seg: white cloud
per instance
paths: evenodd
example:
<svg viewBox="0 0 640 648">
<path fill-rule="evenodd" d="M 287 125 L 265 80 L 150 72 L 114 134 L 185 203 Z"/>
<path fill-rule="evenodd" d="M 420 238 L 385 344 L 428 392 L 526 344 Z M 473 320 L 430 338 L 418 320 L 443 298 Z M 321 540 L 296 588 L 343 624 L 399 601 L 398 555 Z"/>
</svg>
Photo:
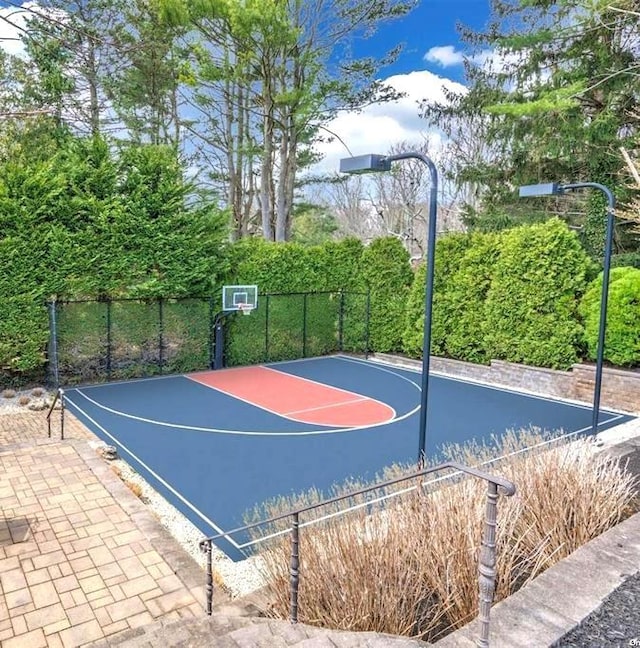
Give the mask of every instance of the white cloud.
<svg viewBox="0 0 640 648">
<path fill-rule="evenodd" d="M 34 16 L 30 10 L 39 8 L 37 2 L 24 2 L 22 8 L 14 7 L 0 7 L 0 47 L 9 54 L 21 56 L 24 52 L 24 46 L 20 38 L 22 30 L 26 28 L 26 23 L 29 18 Z"/>
<path fill-rule="evenodd" d="M 435 46 L 429 49 L 424 56 L 424 60 L 438 64 L 443 67 L 448 67 L 462 64 L 464 60 L 464 56 L 462 52 L 456 50 L 453 45 L 448 45 L 444 46 Z"/>
<path fill-rule="evenodd" d="M 511 53 L 498 49 L 485 49 L 473 54 L 467 54 L 457 49 L 452 45 L 431 47 L 423 57 L 425 61 L 437 64 L 442 67 L 450 67 L 460 65 L 466 60 L 480 67 L 490 69 L 495 72 L 499 72 L 505 70 L 508 66 L 518 62 L 522 54 L 515 53 Z"/>
<path fill-rule="evenodd" d="M 324 155 L 324 159 L 312 170 L 316 173 L 331 173 L 337 171 L 340 158 L 369 153 L 386 153 L 392 145 L 403 141 L 420 143 L 427 137 L 436 145 L 442 140 L 440 134 L 435 131 L 427 131 L 426 122 L 419 117 L 419 104 L 422 100 L 445 101 L 443 86 L 452 91 L 465 92 L 466 88 L 462 85 L 451 80 L 424 70 L 387 78 L 384 82 L 400 92 L 405 93 L 404 97 L 396 101 L 372 105 L 359 112 L 345 112 L 340 114 L 327 125 L 327 129 L 336 136 L 332 140 L 318 144 L 315 150 Z"/>
</svg>

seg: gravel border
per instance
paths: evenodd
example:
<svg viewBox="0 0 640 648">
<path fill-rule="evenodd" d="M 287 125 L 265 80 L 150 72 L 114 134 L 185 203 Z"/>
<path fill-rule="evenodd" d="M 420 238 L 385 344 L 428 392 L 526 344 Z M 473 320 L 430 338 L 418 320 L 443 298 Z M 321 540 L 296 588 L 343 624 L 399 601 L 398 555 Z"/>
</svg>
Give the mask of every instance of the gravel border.
<svg viewBox="0 0 640 648">
<path fill-rule="evenodd" d="M 640 572 L 631 576 L 605 599 L 600 607 L 591 614 L 579 625 L 554 644 L 552 648 L 618 648 L 624 646 L 640 646 L 639 612 L 640 608 Z"/>
<path fill-rule="evenodd" d="M 33 411 L 41 411 L 48 408 L 53 400 L 55 392 L 51 392 L 44 388 L 35 386 L 29 389 L 15 390 L 7 388 L 0 391 L 0 415 L 9 414 L 15 414 Z M 29 398 L 28 403 L 20 404 L 20 398 Z M 4 395 L 10 392 L 15 393 L 10 398 Z"/>
<path fill-rule="evenodd" d="M 124 460 L 124 459 L 119 458 L 110 461 L 105 460 L 124 483 L 137 486 L 140 491 L 140 499 L 160 523 L 195 561 L 202 568 L 206 568 L 206 556 L 199 548 L 200 541 L 205 537 L 203 533 L 160 494 L 138 473 Z M 265 583 L 260 570 L 260 560 L 258 556 L 252 556 L 238 562 L 233 561 L 214 545 L 212 555 L 212 562 L 214 574 L 214 586 L 222 584 L 226 593 L 233 598 L 243 597 L 264 587 Z M 89 445 L 98 452 L 109 446 L 100 440 L 90 440 Z"/>
</svg>

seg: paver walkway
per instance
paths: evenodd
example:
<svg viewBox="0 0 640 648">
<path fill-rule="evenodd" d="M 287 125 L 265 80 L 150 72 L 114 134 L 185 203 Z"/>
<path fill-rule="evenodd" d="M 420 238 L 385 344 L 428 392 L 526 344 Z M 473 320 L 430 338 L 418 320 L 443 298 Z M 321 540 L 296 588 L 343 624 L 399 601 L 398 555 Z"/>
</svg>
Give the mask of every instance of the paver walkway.
<svg viewBox="0 0 640 648">
<path fill-rule="evenodd" d="M 203 615 L 203 579 L 201 570 L 163 531 L 137 499 L 87 443 L 90 434 L 71 416 L 67 416 L 66 441 L 47 440 L 44 413 L 0 414 L 0 645 L 4 648 L 71 648 L 150 623 L 157 619 L 173 620 Z"/>
<path fill-rule="evenodd" d="M 207 617 L 204 612 L 204 573 L 87 443 L 94 438 L 70 413 L 66 414 L 65 441 L 48 440 L 44 413 L 25 412 L 18 414 L 0 414 L 0 648 L 73 648 L 81 646 L 144 648 L 261 648 L 386 648 L 413 648 L 429 645 L 419 641 L 371 633 L 338 632 L 280 621 L 236 616 L 243 610 L 225 600 L 219 590 L 214 590 L 214 605 L 225 613 Z"/>
</svg>

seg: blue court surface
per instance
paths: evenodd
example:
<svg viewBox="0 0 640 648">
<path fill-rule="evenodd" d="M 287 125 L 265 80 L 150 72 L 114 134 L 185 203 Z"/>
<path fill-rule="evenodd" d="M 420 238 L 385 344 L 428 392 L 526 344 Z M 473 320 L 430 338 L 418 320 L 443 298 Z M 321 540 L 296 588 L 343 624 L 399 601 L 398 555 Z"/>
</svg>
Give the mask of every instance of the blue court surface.
<svg viewBox="0 0 640 648">
<path fill-rule="evenodd" d="M 213 535 L 245 524 L 244 513 L 269 498 L 300 493 L 314 487 L 324 491 L 350 477 L 369 480 L 393 462 L 412 462 L 417 459 L 421 376 L 419 372 L 344 356 L 334 356 L 264 365 L 256 375 L 256 368 L 247 368 L 248 380 L 260 378 L 247 389 L 242 383 L 242 368 L 210 372 L 214 386 L 201 382 L 209 379 L 209 375 L 178 375 L 66 389 L 65 404 L 102 440 L 118 447 L 119 454 L 206 535 Z M 427 452 L 434 458 L 442 444 L 461 443 L 473 439 L 481 442 L 508 429 L 535 427 L 570 434 L 590 431 L 592 408 L 436 375 L 430 376 L 427 427 Z M 341 405 L 373 408 L 375 422 L 364 416 L 365 423 L 342 425 L 328 417 L 331 423 L 303 422 L 294 418 L 301 415 L 272 406 L 285 386 L 298 384 L 320 399 L 317 406 L 307 403 L 296 411 L 311 415 L 341 412 Z M 600 431 L 633 418 L 627 415 L 601 410 L 599 422 Z M 234 560 L 244 557 L 237 540 L 223 539 L 218 545 Z M 326 401 L 334 394 L 343 401 L 334 406 Z M 286 402 L 299 396 L 281 393 Z M 218 385 L 228 375 L 230 387 Z M 255 390 L 256 402 L 245 394 Z M 271 374 L 277 382 L 270 387 Z"/>
</svg>

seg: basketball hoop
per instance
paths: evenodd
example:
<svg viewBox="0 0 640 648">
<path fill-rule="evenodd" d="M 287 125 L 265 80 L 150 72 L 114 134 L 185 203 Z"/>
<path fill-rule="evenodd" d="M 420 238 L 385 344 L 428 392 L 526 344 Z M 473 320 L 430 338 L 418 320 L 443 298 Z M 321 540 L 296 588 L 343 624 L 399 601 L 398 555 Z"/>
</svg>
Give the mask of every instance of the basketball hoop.
<svg viewBox="0 0 640 648">
<path fill-rule="evenodd" d="M 238 303 L 237 305 L 236 303 L 237 310 L 243 314 L 244 315 L 250 315 L 254 307 L 252 304 L 248 303 Z"/>
</svg>

